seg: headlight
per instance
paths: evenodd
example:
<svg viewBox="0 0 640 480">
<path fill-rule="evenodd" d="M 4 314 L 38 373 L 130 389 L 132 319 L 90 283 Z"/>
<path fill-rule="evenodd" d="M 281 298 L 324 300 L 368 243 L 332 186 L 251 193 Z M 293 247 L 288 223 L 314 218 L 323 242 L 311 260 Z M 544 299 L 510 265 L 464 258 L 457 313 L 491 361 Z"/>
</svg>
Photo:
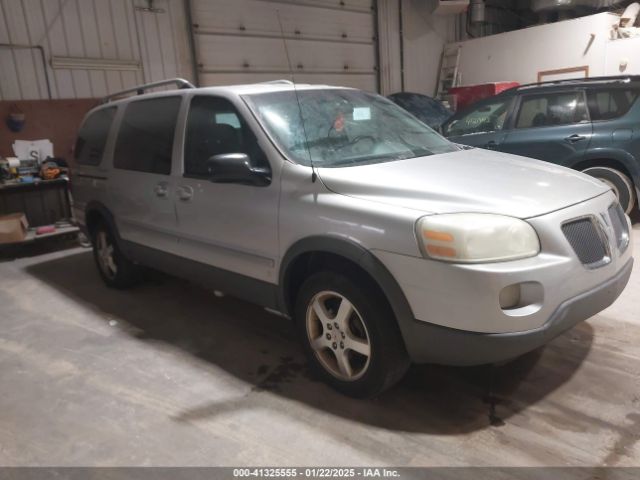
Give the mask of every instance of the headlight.
<svg viewBox="0 0 640 480">
<path fill-rule="evenodd" d="M 533 227 L 525 221 L 512 217 L 490 214 L 460 213 L 425 216 L 418 220 L 416 227 L 418 240 L 425 256 L 434 259 L 452 262 L 467 263 L 495 262 L 511 260 L 534 256 L 540 252 L 539 239 Z"/>
</svg>

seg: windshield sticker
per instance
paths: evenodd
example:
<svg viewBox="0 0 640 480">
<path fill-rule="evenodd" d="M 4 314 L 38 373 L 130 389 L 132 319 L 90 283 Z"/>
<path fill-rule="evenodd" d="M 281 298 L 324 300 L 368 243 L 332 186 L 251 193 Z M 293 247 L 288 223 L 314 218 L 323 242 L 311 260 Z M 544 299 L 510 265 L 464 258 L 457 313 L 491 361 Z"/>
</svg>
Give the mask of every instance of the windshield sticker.
<svg viewBox="0 0 640 480">
<path fill-rule="evenodd" d="M 366 107 L 355 107 L 353 110 L 353 120 L 355 121 L 370 120 L 371 118 L 371 112 L 370 108 Z"/>
</svg>

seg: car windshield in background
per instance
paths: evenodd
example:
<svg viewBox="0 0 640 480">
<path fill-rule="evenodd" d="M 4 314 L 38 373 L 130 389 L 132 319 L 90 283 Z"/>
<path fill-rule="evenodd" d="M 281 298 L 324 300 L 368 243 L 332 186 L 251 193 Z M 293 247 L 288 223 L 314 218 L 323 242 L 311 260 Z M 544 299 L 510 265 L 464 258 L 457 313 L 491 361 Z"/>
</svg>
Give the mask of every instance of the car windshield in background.
<svg viewBox="0 0 640 480">
<path fill-rule="evenodd" d="M 447 137 L 454 136 L 493 132 L 501 130 L 503 126 L 509 106 L 513 98 L 497 98 L 493 101 L 487 102 L 466 111 L 468 113 L 458 114 L 454 115 L 443 127 L 443 132 Z"/>
<path fill-rule="evenodd" d="M 428 126 L 436 130 L 440 128 L 444 122 L 454 114 L 440 101 L 425 95 L 407 92 L 399 92 L 386 97 L 413 115 Z"/>
<path fill-rule="evenodd" d="M 322 167 L 350 166 L 398 160 L 456 151 L 458 148 L 396 105 L 382 97 L 357 90 L 339 89 L 321 89 L 278 92 L 250 95 L 244 97 L 269 134 L 289 158 L 300 164 Z"/>
</svg>

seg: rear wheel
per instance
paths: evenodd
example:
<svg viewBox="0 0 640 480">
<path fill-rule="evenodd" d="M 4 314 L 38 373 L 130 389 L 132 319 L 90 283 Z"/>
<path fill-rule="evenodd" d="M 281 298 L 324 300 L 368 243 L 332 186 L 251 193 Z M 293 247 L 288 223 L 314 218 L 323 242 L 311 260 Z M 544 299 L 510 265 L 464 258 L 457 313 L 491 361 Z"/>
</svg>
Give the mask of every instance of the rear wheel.
<svg viewBox="0 0 640 480">
<path fill-rule="evenodd" d="M 635 205 L 636 197 L 633 183 L 629 177 L 621 171 L 608 167 L 591 167 L 584 170 L 583 172 L 600 180 L 611 188 L 618 198 L 621 206 L 628 215 Z"/>
<path fill-rule="evenodd" d="M 138 282 L 140 278 L 140 270 L 138 266 L 125 257 L 118 247 L 112 232 L 104 223 L 99 223 L 92 232 L 94 258 L 100 274 L 104 282 L 110 287 L 123 289 L 131 286 Z"/>
<path fill-rule="evenodd" d="M 332 272 L 319 272 L 308 278 L 301 287 L 296 303 L 295 313 L 299 334 L 313 368 L 323 380 L 342 393 L 355 397 L 368 397 L 378 394 L 401 379 L 410 364 L 394 317 L 389 307 L 375 290 L 365 282 L 355 282 L 345 276 Z"/>
</svg>

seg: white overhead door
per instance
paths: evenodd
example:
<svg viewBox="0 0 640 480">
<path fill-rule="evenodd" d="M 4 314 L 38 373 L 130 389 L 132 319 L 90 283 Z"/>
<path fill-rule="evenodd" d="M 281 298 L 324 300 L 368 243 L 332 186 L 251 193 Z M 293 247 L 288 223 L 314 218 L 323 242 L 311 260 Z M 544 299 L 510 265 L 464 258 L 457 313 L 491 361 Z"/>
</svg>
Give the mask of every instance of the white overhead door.
<svg viewBox="0 0 640 480">
<path fill-rule="evenodd" d="M 300 83 L 318 83 L 350 86 L 372 91 L 377 91 L 377 52 L 375 34 L 374 0 L 191 0 L 193 28 L 200 86 L 259 82 L 277 79 L 293 79 Z"/>
</svg>

